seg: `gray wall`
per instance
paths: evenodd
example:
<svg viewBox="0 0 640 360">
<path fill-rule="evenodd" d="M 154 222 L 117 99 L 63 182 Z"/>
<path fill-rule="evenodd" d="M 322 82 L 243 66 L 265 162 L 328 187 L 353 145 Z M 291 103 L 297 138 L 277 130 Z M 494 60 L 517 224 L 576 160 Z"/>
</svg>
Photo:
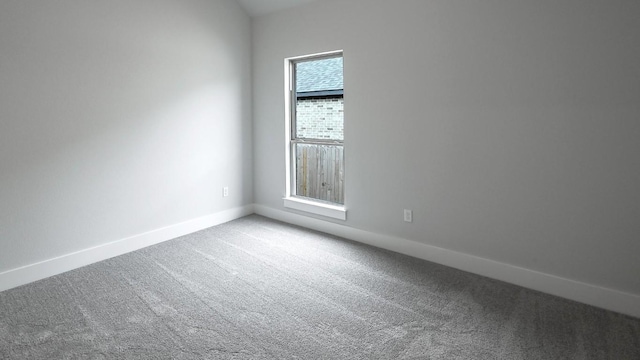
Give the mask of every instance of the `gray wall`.
<svg viewBox="0 0 640 360">
<path fill-rule="evenodd" d="M 283 59 L 287 57 L 344 49 L 346 190 L 347 226 L 392 235 L 596 285 L 640 295 L 640 76 L 640 1 L 494 1 L 354 0 L 339 2 L 340 12 L 333 1 L 325 1 L 259 18 L 253 24 L 255 203 L 281 210 L 285 184 L 284 151 Z M 414 209 L 414 224 L 401 221 L 403 208 Z"/>
<path fill-rule="evenodd" d="M 120 0 L 98 1 L 62 0 L 2 0 L 0 4 L 0 272 L 253 202 L 251 128 L 250 19 L 236 2 L 231 0 Z M 222 186 L 230 186 L 231 197 L 222 198 Z"/>
</svg>

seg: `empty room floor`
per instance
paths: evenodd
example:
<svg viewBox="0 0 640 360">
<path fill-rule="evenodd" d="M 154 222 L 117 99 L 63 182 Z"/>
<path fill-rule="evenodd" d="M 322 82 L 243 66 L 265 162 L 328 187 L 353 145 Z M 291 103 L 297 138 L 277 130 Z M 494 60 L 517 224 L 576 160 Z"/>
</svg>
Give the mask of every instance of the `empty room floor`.
<svg viewBox="0 0 640 360">
<path fill-rule="evenodd" d="M 167 242 L 0 293 L 0 359 L 53 359 L 80 358 L 103 359 L 293 359 L 640 359 L 640 320 L 417 259 L 253 215 Z"/>
</svg>

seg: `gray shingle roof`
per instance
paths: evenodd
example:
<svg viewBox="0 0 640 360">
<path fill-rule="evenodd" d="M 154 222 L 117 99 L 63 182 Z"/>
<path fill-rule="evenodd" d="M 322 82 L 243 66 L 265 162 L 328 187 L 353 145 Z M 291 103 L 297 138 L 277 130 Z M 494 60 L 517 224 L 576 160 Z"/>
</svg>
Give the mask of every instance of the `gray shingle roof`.
<svg viewBox="0 0 640 360">
<path fill-rule="evenodd" d="M 343 90 L 343 57 L 338 58 L 333 58 L 302 62 L 296 64 L 296 93 L 335 90 Z"/>
</svg>

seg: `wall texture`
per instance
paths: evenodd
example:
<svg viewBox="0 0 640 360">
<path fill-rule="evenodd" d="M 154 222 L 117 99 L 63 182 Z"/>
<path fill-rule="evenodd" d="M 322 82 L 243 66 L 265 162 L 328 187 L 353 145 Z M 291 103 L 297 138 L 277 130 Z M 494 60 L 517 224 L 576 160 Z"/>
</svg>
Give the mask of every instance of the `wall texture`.
<svg viewBox="0 0 640 360">
<path fill-rule="evenodd" d="M 200 0 L 28 1 L 8 0 L 0 3 L 0 272 L 37 262 L 253 202 L 250 54 L 250 19 L 236 2 L 231 0 Z M 222 186 L 230 186 L 230 197 L 222 198 Z"/>
<path fill-rule="evenodd" d="M 485 1 L 355 0 L 334 2 L 325 1 L 256 19 L 253 25 L 255 188 L 256 204 L 283 211 L 285 146 L 283 58 L 334 50 L 344 49 L 346 223 L 350 227 L 403 238 L 640 296 L 640 188 L 640 47 L 640 1 L 523 1 L 489 0 Z M 401 213 L 403 208 L 414 210 L 414 223 L 404 223 Z"/>
</svg>

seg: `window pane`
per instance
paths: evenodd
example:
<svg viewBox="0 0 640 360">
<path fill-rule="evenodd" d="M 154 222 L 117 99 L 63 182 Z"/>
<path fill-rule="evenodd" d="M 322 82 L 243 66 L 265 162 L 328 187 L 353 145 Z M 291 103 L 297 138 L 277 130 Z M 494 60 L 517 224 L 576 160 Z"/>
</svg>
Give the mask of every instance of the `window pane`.
<svg viewBox="0 0 640 360">
<path fill-rule="evenodd" d="M 343 114 L 344 104 L 343 98 L 328 98 L 298 98 L 296 110 L 296 129 L 298 138 L 316 139 L 343 140 L 344 136 Z"/>
<path fill-rule="evenodd" d="M 342 145 L 295 144 L 296 182 L 296 195 L 329 202 L 333 203 L 344 204 L 344 154 Z"/>
<path fill-rule="evenodd" d="M 296 64 L 296 132 L 295 137 L 300 138 L 314 139 L 343 140 L 343 113 L 344 109 L 343 94 L 343 57 L 332 58 L 301 62 Z"/>
</svg>

